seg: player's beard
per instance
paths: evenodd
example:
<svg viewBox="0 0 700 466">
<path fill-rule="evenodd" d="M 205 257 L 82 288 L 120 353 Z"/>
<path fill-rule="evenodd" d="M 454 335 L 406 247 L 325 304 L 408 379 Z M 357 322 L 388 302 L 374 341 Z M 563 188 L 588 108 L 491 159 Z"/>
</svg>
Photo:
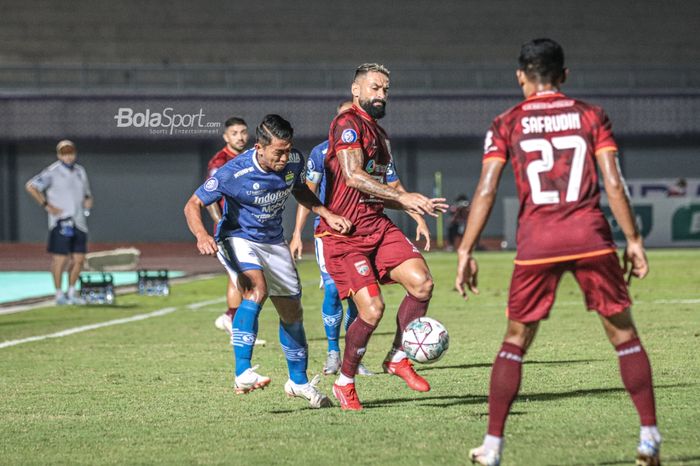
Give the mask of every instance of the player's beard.
<svg viewBox="0 0 700 466">
<path fill-rule="evenodd" d="M 380 119 L 384 117 L 386 112 L 386 101 L 382 99 L 375 98 L 359 102 L 361 108 L 374 119 Z M 378 102 L 382 104 L 379 106 L 373 105 Z"/>
</svg>

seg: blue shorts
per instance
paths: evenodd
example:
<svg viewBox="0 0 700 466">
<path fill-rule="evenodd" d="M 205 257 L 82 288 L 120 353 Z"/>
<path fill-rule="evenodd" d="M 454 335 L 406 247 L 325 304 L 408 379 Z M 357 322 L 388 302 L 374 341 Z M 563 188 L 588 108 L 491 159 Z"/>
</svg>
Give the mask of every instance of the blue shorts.
<svg viewBox="0 0 700 466">
<path fill-rule="evenodd" d="M 331 277 L 326 268 L 324 255 L 323 252 L 323 243 L 321 238 L 315 238 L 315 250 L 317 263 L 319 267 L 321 274 L 321 282 L 323 286 L 334 284 L 334 281 Z"/>
<path fill-rule="evenodd" d="M 73 228 L 73 236 L 66 236 L 61 233 L 61 228 L 57 226 L 50 231 L 49 235 L 47 251 L 50 253 L 60 255 L 67 255 L 75 253 L 84 254 L 87 252 L 87 233 L 77 228 Z"/>
</svg>

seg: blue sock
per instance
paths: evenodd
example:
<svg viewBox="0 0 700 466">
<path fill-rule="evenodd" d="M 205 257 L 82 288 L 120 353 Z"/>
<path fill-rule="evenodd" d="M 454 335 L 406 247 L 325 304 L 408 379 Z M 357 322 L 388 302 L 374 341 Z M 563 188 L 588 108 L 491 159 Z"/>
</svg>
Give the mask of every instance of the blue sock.
<svg viewBox="0 0 700 466">
<path fill-rule="evenodd" d="M 254 344 L 256 339 L 258 328 L 258 316 L 262 307 L 253 301 L 243 299 L 235 315 L 232 323 L 233 337 L 233 348 L 235 359 L 235 370 L 236 376 L 240 375 L 246 370 L 251 368 L 251 362 Z"/>
<path fill-rule="evenodd" d="M 338 291 L 334 283 L 324 284 L 324 298 L 322 308 L 322 314 L 325 332 L 328 342 L 328 351 L 340 351 L 338 340 L 340 335 L 340 329 L 342 322 L 343 309 L 341 301 L 339 297 Z"/>
<path fill-rule="evenodd" d="M 291 323 L 285 323 L 280 320 L 279 331 L 280 342 L 287 362 L 290 378 L 295 384 L 304 384 L 308 382 L 307 372 L 308 360 L 308 351 L 305 333 L 302 321 Z"/>
<path fill-rule="evenodd" d="M 347 332 L 348 328 L 354 321 L 357 317 L 358 313 L 357 307 L 352 298 L 349 298 L 345 300 L 347 304 L 347 308 L 345 316 L 345 331 Z"/>
</svg>

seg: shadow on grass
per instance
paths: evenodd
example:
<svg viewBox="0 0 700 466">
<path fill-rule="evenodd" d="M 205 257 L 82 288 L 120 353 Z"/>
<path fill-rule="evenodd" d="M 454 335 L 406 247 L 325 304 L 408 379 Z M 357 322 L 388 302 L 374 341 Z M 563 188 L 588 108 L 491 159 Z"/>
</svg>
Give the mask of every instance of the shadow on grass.
<svg viewBox="0 0 700 466">
<path fill-rule="evenodd" d="M 662 463 L 666 465 L 667 464 L 700 464 L 700 456 L 692 456 L 664 457 L 662 451 Z M 602 462 L 596 464 L 603 466 L 607 466 L 627 464 L 631 464 L 631 460 L 620 460 L 616 461 Z M 568 466 L 588 466 L 592 463 L 577 463 Z M 553 464 L 550 466 L 561 466 L 558 464 Z"/>
<path fill-rule="evenodd" d="M 435 370 L 452 369 L 462 369 L 483 368 L 492 366 L 492 361 L 487 363 L 478 363 L 458 365 L 436 366 L 427 366 L 418 368 L 419 372 Z M 601 361 L 600 359 L 582 359 L 578 360 L 564 360 L 542 361 L 536 361 L 538 360 L 531 361 L 525 360 L 523 363 L 527 365 L 532 364 L 552 365 L 565 364 L 585 363 Z"/>
<path fill-rule="evenodd" d="M 381 336 L 394 335 L 394 333 L 392 332 L 375 332 L 371 335 L 374 336 L 378 335 Z M 327 337 L 318 337 L 316 338 L 307 338 L 307 341 L 327 341 Z M 344 342 L 344 335 L 340 337 L 340 341 Z"/>
<path fill-rule="evenodd" d="M 421 406 L 439 407 L 443 408 L 461 405 L 470 405 L 483 403 L 487 403 L 488 397 L 484 395 L 443 395 L 439 396 L 416 396 L 408 398 L 395 398 L 374 400 L 374 401 L 362 402 L 364 407 L 370 409 L 405 403 L 417 403 Z M 525 400 L 530 401 L 545 401 L 592 396 L 598 396 L 617 393 L 627 393 L 623 387 L 610 388 L 600 388 L 573 390 L 569 391 L 546 393 L 521 393 L 516 400 L 516 402 Z M 659 385 L 655 387 L 656 390 L 670 388 L 690 387 L 697 384 L 673 384 L 671 385 Z"/>
</svg>

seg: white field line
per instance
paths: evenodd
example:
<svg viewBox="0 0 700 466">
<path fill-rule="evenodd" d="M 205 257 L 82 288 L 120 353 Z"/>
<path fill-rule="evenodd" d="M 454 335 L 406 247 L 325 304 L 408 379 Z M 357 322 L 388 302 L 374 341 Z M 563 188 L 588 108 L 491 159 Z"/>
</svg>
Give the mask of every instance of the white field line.
<svg viewBox="0 0 700 466">
<path fill-rule="evenodd" d="M 191 310 L 197 310 L 204 307 L 216 304 L 218 304 L 226 302 L 226 296 L 222 297 L 206 301 L 205 301 L 194 303 L 187 305 L 187 308 Z"/>
<path fill-rule="evenodd" d="M 56 303 L 52 297 L 51 298 L 34 303 L 2 307 L 0 304 L 0 315 L 10 314 L 34 310 L 35 309 L 48 307 Z M 181 277 L 170 279 L 171 284 L 187 283 L 189 282 L 214 278 L 219 276 L 222 274 L 207 273 L 209 274 L 203 274 L 185 277 Z M 116 295 L 121 295 L 136 292 L 137 288 L 136 285 L 126 285 L 117 287 Z"/>
<path fill-rule="evenodd" d="M 21 344 L 44 340 L 51 338 L 60 338 L 74 334 L 105 327 L 133 322 L 166 315 L 177 310 L 177 307 L 168 307 L 159 310 L 144 314 L 135 315 L 127 318 L 117 319 L 99 323 L 71 328 L 58 332 L 50 334 L 30 337 L 16 340 L 7 341 L 0 343 L 0 349 Z"/>
</svg>

